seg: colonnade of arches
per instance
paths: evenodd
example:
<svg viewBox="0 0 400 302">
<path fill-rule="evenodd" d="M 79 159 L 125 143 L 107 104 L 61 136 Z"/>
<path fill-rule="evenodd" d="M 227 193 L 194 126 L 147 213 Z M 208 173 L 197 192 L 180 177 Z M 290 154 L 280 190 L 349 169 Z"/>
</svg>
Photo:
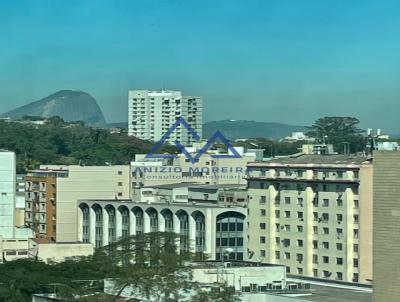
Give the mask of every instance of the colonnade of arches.
<svg viewBox="0 0 400 302">
<path fill-rule="evenodd" d="M 153 232 L 173 232 L 180 235 L 180 249 L 184 251 L 189 251 L 199 253 L 205 252 L 206 248 L 206 240 L 205 215 L 200 211 L 195 211 L 191 213 L 181 209 L 174 212 L 166 208 L 159 211 L 152 207 L 146 209 L 136 206 L 129 208 L 123 204 L 117 207 L 110 205 L 102 206 L 96 203 L 91 205 L 82 202 L 79 206 L 78 224 L 79 226 L 79 240 L 86 243 L 91 243 L 97 248 L 104 246 L 116 241 L 117 239 L 139 234 Z"/>
</svg>

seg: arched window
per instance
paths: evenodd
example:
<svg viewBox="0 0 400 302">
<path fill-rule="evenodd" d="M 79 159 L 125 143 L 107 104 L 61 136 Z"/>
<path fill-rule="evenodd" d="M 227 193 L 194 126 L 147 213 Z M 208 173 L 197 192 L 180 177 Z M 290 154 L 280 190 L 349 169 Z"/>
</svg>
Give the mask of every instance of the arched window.
<svg viewBox="0 0 400 302">
<path fill-rule="evenodd" d="M 174 232 L 173 221 L 173 214 L 169 209 L 165 209 L 160 213 L 163 215 L 165 223 L 165 231 L 168 232 Z"/>
<path fill-rule="evenodd" d="M 185 211 L 181 210 L 176 213 L 180 224 L 180 250 L 183 251 L 189 251 L 189 218 L 188 214 Z"/>
<path fill-rule="evenodd" d="M 110 205 L 107 205 L 105 208 L 107 212 L 108 216 L 108 235 L 109 243 L 112 243 L 116 241 L 116 212 L 114 207 Z"/>
<path fill-rule="evenodd" d="M 197 255 L 202 256 L 205 250 L 205 218 L 204 214 L 198 211 L 197 211 L 192 214 L 192 216 L 195 221 L 196 232 L 195 239 L 195 249 Z"/>
<path fill-rule="evenodd" d="M 141 208 L 137 207 L 136 207 L 132 210 L 135 216 L 136 220 L 136 235 L 143 234 L 143 229 L 144 231 L 143 224 L 143 211 Z"/>
<path fill-rule="evenodd" d="M 146 211 L 146 212 L 149 216 L 150 220 L 150 232 L 158 232 L 159 228 L 158 227 L 158 212 L 153 208 L 148 208 Z"/>
<path fill-rule="evenodd" d="M 99 204 L 94 204 L 92 207 L 95 213 L 95 247 L 98 248 L 102 247 L 103 243 L 103 212 L 101 206 L 97 205 Z"/>
<path fill-rule="evenodd" d="M 119 210 L 121 214 L 122 222 L 121 228 L 122 232 L 122 238 L 126 238 L 129 237 L 130 233 L 130 228 L 129 213 L 129 209 L 125 206 L 121 206 L 120 205 Z"/>
<path fill-rule="evenodd" d="M 87 204 L 82 204 L 79 206 L 82 212 L 82 241 L 85 243 L 89 243 L 90 241 L 90 213 L 89 208 Z"/>
<path fill-rule="evenodd" d="M 230 211 L 221 214 L 217 216 L 216 223 L 216 260 L 221 260 L 223 256 L 225 260 L 243 260 L 244 251 L 244 228 L 245 216 L 241 213 Z M 234 251 L 228 254 L 227 255 L 226 251 L 227 247 Z"/>
</svg>

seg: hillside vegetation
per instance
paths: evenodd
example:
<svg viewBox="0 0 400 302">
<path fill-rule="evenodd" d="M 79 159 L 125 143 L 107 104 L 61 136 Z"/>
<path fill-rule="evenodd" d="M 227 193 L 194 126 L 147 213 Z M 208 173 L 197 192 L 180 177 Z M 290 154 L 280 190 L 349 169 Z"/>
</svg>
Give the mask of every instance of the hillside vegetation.
<svg viewBox="0 0 400 302">
<path fill-rule="evenodd" d="M 17 167 L 18 173 L 22 173 L 28 169 L 36 168 L 41 164 L 71 164 L 94 165 L 104 165 L 106 162 L 112 164 L 127 164 L 133 159 L 135 154 L 140 153 L 146 153 L 150 150 L 152 143 L 122 134 L 111 134 L 106 130 L 86 127 L 81 123 L 70 123 L 64 122 L 60 117 L 52 117 L 47 125 L 36 126 L 37 125 L 0 121 L 0 149 L 4 149 L 14 151 L 17 156 Z M 175 152 L 171 147 L 166 147 L 165 151 Z"/>
</svg>

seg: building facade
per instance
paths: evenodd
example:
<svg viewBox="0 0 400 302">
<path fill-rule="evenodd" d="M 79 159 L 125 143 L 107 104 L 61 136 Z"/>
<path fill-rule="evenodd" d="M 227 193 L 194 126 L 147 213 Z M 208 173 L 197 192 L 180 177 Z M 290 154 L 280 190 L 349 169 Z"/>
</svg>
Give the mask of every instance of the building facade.
<svg viewBox="0 0 400 302">
<path fill-rule="evenodd" d="M 374 290 L 373 297 L 373 302 L 395 302 L 400 301 L 400 289 L 398 285 L 400 278 L 400 271 L 398 268 L 400 261 L 400 241 L 399 237 L 400 223 L 400 152 L 396 151 L 376 151 L 374 154 L 374 185 L 373 194 L 374 198 L 373 239 L 374 272 L 373 285 Z"/>
<path fill-rule="evenodd" d="M 227 184 L 246 185 L 246 165 L 250 162 L 254 162 L 256 158 L 256 152 L 244 152 L 243 149 L 237 148 L 238 153 L 242 156 L 239 158 L 216 158 L 212 155 L 221 155 L 220 151 L 214 150 L 204 154 L 193 164 L 182 154 L 178 154 L 175 158 L 165 159 L 158 159 L 146 158 L 146 154 L 136 155 L 135 161 L 131 162 L 132 178 L 132 198 L 135 198 L 136 192 L 145 186 L 151 186 L 165 184 L 197 182 L 197 183 L 217 185 Z M 187 148 L 191 155 L 196 154 L 199 150 L 200 145 L 196 147 Z"/>
<path fill-rule="evenodd" d="M 202 134 L 202 97 L 183 96 L 181 91 L 167 91 L 129 90 L 129 99 L 128 134 L 135 137 L 146 140 L 159 141 L 164 134 L 175 122 L 180 117 L 184 118 L 189 125 L 194 129 L 201 138 Z M 184 145 L 187 146 L 194 142 L 190 133 L 180 125 L 169 138 L 167 142 L 172 143 L 178 140 Z"/>
<path fill-rule="evenodd" d="M 68 177 L 68 170 L 35 170 L 33 171 L 29 171 L 25 179 L 26 186 L 25 187 L 26 200 L 25 205 L 25 225 L 32 229 L 38 238 L 46 238 L 55 241 L 56 239 L 56 210 L 57 202 L 56 204 L 57 196 L 57 178 Z"/>
<path fill-rule="evenodd" d="M 79 200 L 78 205 L 78 225 L 79 241 L 92 243 L 96 248 L 108 245 L 122 237 L 152 232 L 173 232 L 180 235 L 179 245 L 181 250 L 188 251 L 201 255 L 206 255 L 207 259 L 213 260 L 220 259 L 227 248 L 233 249 L 226 260 L 242 260 L 247 259 L 247 247 L 245 235 L 247 227 L 246 210 L 241 199 L 231 202 L 219 201 L 223 188 L 200 186 L 185 187 L 183 183 L 175 185 L 167 185 L 151 188 L 143 188 L 146 198 L 141 202 L 129 200 Z M 185 192 L 177 194 L 177 190 L 185 190 Z"/>
<path fill-rule="evenodd" d="M 15 198 L 16 194 L 16 158 L 14 153 L 8 151 L 0 150 L 0 236 L 3 236 L 5 238 L 13 238 L 15 233 L 14 230 L 15 223 L 14 220 Z"/>
<path fill-rule="evenodd" d="M 372 165 L 368 159 L 364 157 L 337 155 L 297 155 L 299 156 L 272 160 L 268 162 L 248 164 L 249 251 L 252 260 L 286 265 L 288 275 L 290 274 L 352 282 L 369 283 L 372 279 Z"/>
</svg>

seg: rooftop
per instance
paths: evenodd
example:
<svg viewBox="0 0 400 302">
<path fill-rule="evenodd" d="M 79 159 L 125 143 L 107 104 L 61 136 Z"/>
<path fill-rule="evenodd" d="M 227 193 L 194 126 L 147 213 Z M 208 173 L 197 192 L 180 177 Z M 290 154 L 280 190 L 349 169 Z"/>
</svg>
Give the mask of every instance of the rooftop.
<svg viewBox="0 0 400 302">
<path fill-rule="evenodd" d="M 213 189 L 224 189 L 241 188 L 245 188 L 246 186 L 247 185 L 233 184 L 220 184 L 214 185 L 198 183 L 189 182 L 187 183 L 176 183 L 172 184 L 154 185 L 146 186 L 142 188 L 166 189 L 186 188 L 193 188 L 208 189 L 212 190 Z"/>
<path fill-rule="evenodd" d="M 334 155 L 304 155 L 292 156 L 274 159 L 264 162 L 257 162 L 249 163 L 247 167 L 263 167 L 284 166 L 290 166 L 288 165 L 298 166 L 358 166 L 371 163 L 372 159 L 364 156 L 358 155 L 346 155 L 336 154 Z"/>
</svg>

